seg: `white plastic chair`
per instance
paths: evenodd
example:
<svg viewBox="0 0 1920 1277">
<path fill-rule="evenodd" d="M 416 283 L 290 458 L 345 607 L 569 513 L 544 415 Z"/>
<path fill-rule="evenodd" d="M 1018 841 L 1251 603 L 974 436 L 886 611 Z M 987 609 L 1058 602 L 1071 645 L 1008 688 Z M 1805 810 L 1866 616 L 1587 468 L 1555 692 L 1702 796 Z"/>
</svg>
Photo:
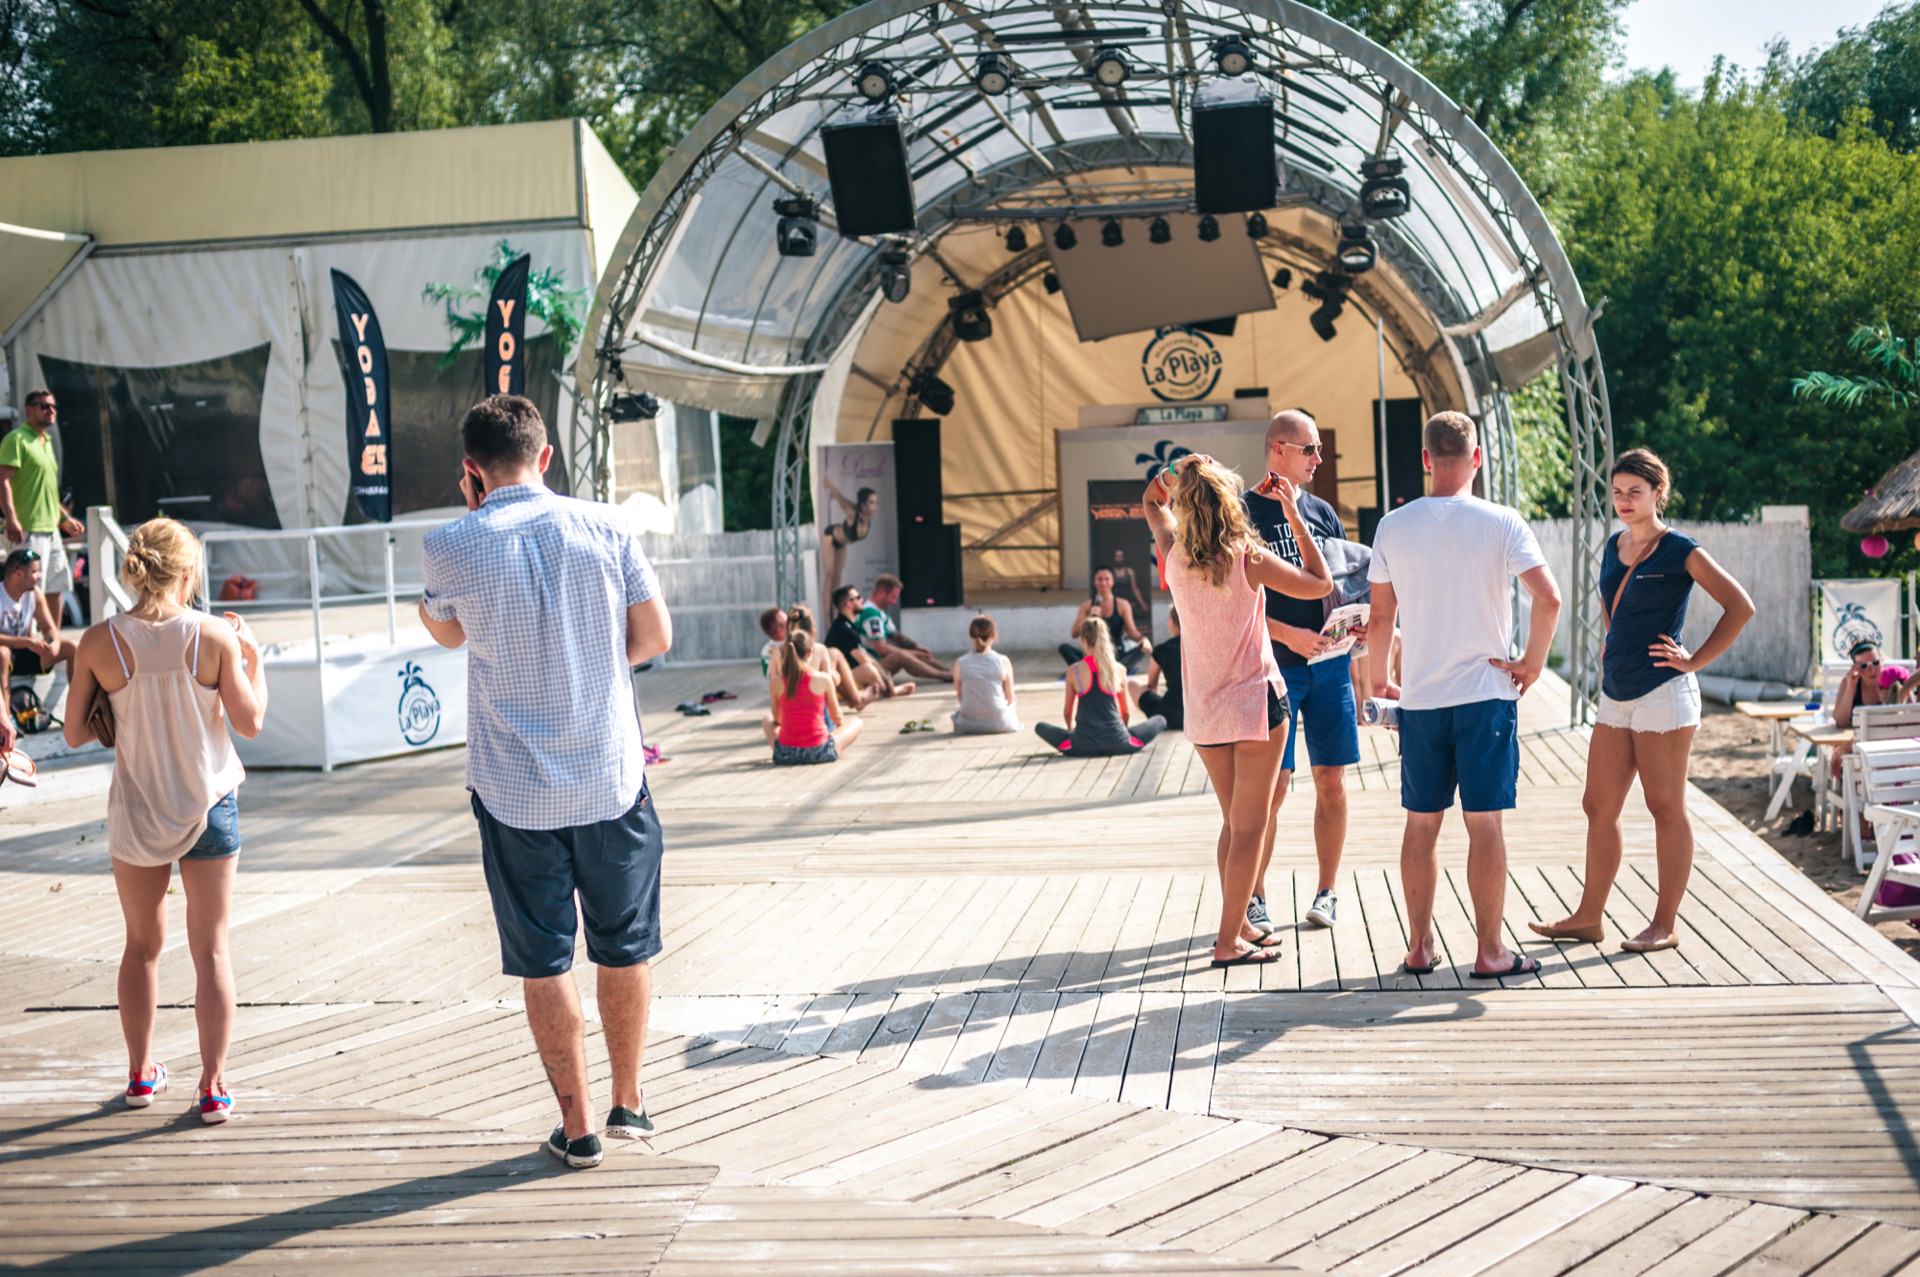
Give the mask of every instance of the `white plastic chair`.
<svg viewBox="0 0 1920 1277">
<path fill-rule="evenodd" d="M 1879 748 L 1862 752 L 1858 769 L 1868 802 L 1864 813 L 1873 826 L 1880 852 L 1876 857 L 1855 913 L 1868 923 L 1920 918 L 1920 906 L 1889 908 L 1877 906 L 1874 900 L 1884 880 L 1920 888 L 1920 866 L 1893 867 L 1894 854 L 1920 846 L 1920 741 L 1911 748 Z"/>
</svg>

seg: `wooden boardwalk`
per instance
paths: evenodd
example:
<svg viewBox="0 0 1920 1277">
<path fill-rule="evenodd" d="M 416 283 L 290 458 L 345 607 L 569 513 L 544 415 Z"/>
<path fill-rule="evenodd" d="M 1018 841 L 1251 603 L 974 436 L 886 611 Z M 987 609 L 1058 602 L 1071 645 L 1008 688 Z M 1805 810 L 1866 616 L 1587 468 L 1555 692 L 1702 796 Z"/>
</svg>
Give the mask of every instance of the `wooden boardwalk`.
<svg viewBox="0 0 1920 1277">
<path fill-rule="evenodd" d="M 1544 684 L 1525 703 L 1521 810 L 1512 818 L 1508 932 L 1546 962 L 1541 975 L 1489 988 L 1463 978 L 1471 950 L 1458 823 L 1448 829 L 1439 924 L 1450 964 L 1418 980 L 1397 973 L 1405 939 L 1395 873 L 1400 821 L 1392 737 L 1364 732 L 1337 928 L 1323 933 L 1297 921 L 1312 890 L 1309 786 L 1289 798 L 1271 896 L 1287 955 L 1269 968 L 1208 969 L 1215 807 L 1192 749 L 1175 734 L 1130 760 L 1052 759 L 1032 737 L 895 736 L 908 714 L 944 721 L 951 697 L 916 698 L 871 710 L 869 736 L 839 767 L 771 770 L 758 738 L 757 670 L 662 670 L 644 683 L 650 736 L 672 759 L 652 773 L 669 838 L 663 956 L 645 1086 L 659 1135 L 585 1175 L 560 1175 L 533 1146 L 551 1124 L 551 1101 L 496 947 L 456 750 L 320 775 L 260 773 L 242 792 L 246 841 L 232 935 L 242 1015 L 230 1075 L 242 1116 L 224 1130 L 179 1121 L 180 1091 L 143 1113 L 113 1103 L 123 1073 L 113 985 L 121 931 L 103 848 L 98 774 L 53 772 L 37 802 L 0 814 L 0 1264 L 184 1272 L 217 1265 L 326 1270 L 974 1273 L 1302 1271 L 1350 1273 L 1920 1273 L 1919 966 L 1835 906 L 1703 794 L 1691 795 L 1700 854 L 1678 952 L 1647 956 L 1526 944 L 1525 920 L 1561 913 L 1580 889 L 1582 741 Z M 176 1078 L 193 1076 L 192 979 L 176 897 L 158 1035 Z M 1629 811 L 1630 859 L 1610 918 L 1615 934 L 1636 931 L 1653 901 L 1649 824 Z M 1056 665 L 1021 659 L 1023 711 L 1031 720 L 1057 709 Z M 720 686 L 746 698 L 684 721 L 670 705 Z"/>
</svg>

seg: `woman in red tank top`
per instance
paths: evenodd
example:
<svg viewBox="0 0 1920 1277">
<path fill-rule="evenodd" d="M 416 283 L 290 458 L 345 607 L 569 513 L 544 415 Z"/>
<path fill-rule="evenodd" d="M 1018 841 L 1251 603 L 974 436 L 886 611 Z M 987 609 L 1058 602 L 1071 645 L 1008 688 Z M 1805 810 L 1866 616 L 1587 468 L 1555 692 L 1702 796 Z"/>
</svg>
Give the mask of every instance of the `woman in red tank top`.
<svg viewBox="0 0 1920 1277">
<path fill-rule="evenodd" d="M 772 755 L 775 765 L 807 765 L 838 761 L 840 751 L 853 746 L 863 725 L 858 718 L 847 722 L 839 704 L 832 675 L 812 666 L 813 638 L 807 631 L 790 627 L 771 685 L 775 736 Z"/>
</svg>

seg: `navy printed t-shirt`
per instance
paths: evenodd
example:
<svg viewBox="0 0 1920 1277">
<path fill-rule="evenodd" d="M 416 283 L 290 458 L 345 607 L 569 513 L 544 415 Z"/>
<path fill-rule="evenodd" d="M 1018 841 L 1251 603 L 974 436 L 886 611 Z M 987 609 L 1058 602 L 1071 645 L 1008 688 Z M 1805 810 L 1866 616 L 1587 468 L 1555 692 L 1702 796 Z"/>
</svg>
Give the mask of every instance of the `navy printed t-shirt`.
<svg viewBox="0 0 1920 1277">
<path fill-rule="evenodd" d="M 1684 626 L 1693 582 L 1685 567 L 1698 542 L 1671 528 L 1655 547 L 1653 553 L 1635 567 L 1617 608 L 1610 616 L 1605 640 L 1602 689 L 1607 696 L 1622 701 L 1641 697 L 1683 673 L 1675 669 L 1655 666 L 1647 648 L 1663 634 L 1678 639 Z M 1599 583 L 1602 608 L 1612 610 L 1612 602 L 1627 571 L 1617 550 L 1622 533 L 1616 533 L 1607 543 L 1603 555 Z"/>
<path fill-rule="evenodd" d="M 1245 510 L 1267 548 L 1277 557 L 1295 566 L 1303 566 L 1303 559 L 1281 502 L 1248 490 L 1244 495 Z M 1266 594 L 1266 614 L 1270 619 L 1301 628 L 1319 631 L 1327 619 L 1324 599 L 1299 599 L 1268 590 Z M 1328 502 L 1306 491 L 1298 493 L 1297 504 L 1304 522 L 1319 541 L 1345 538 L 1345 531 L 1336 511 Z M 1305 666 L 1308 659 L 1277 642 L 1273 645 L 1276 659 L 1281 667 Z"/>
</svg>

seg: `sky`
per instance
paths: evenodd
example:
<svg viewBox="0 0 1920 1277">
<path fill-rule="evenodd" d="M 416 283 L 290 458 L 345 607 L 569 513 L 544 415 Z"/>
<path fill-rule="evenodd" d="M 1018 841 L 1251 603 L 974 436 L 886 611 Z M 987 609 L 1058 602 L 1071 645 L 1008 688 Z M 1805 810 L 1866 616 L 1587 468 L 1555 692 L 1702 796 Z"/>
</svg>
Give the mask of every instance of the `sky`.
<svg viewBox="0 0 1920 1277">
<path fill-rule="evenodd" d="M 1626 64 L 1628 70 L 1673 67 L 1682 86 L 1697 87 L 1709 71 L 1715 56 L 1723 54 L 1732 62 L 1750 70 L 1765 63 L 1764 47 L 1776 36 L 1785 36 L 1796 55 L 1830 43 L 1841 28 L 1862 26 L 1880 11 L 1887 0 L 1700 0 L 1633 0 L 1623 17 Z"/>
</svg>

